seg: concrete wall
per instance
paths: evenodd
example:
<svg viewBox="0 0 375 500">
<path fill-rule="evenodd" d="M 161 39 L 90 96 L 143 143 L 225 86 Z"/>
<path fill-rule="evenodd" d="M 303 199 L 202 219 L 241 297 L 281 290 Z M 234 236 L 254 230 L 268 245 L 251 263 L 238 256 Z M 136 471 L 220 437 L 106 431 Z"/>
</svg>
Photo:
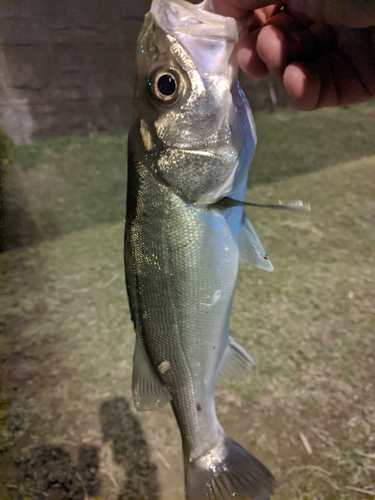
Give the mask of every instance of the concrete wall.
<svg viewBox="0 0 375 500">
<path fill-rule="evenodd" d="M 17 144 L 67 134 L 85 134 L 91 131 L 109 131 L 128 126 L 134 73 L 134 52 L 136 38 L 145 13 L 150 6 L 143 0 L 18 0 L 0 0 L 0 108 L 3 126 Z"/>
</svg>

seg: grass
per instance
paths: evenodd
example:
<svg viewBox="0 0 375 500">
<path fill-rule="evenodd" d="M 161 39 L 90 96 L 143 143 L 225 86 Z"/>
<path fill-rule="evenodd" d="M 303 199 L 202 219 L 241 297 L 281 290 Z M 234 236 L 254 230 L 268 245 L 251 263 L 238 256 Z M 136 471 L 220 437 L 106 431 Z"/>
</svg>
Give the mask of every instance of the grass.
<svg viewBox="0 0 375 500">
<path fill-rule="evenodd" d="M 126 132 L 108 136 L 92 135 L 88 138 L 66 137 L 17 147 L 13 155 L 13 164 L 5 169 L 4 193 L 6 214 L 4 243 L 7 249 L 33 244 L 102 223 L 115 223 L 123 220 L 126 188 Z M 274 114 L 259 113 L 256 117 L 259 139 L 259 144 L 250 174 L 251 186 L 272 182 L 292 176 L 320 170 L 337 163 L 360 158 L 373 153 L 374 121 L 370 115 L 372 108 L 368 105 L 328 109 L 313 113 L 285 111 Z M 331 135 L 327 141 L 327 130 Z"/>
<path fill-rule="evenodd" d="M 260 142 L 248 199 L 261 202 L 301 199 L 312 203 L 312 213 L 284 212 L 251 209 L 248 213 L 276 269 L 269 274 L 241 264 L 231 324 L 234 336 L 255 358 L 256 365 L 247 383 L 218 388 L 218 407 L 220 419 L 227 432 L 267 464 L 277 477 L 280 486 L 272 500 L 358 500 L 375 498 L 356 490 L 375 491 L 374 306 L 375 284 L 375 175 L 375 123 L 366 106 L 340 110 L 325 110 L 303 117 L 292 112 L 257 117 Z M 162 500 L 182 499 L 182 460 L 178 431 L 169 407 L 154 413 L 135 414 L 131 404 L 130 380 L 134 334 L 126 302 L 122 258 L 123 223 L 106 222 L 23 249 L 14 249 L 4 254 L 3 295 L 3 318 L 7 329 L 2 341 L 3 360 L 3 399 L 12 401 L 11 408 L 4 406 L 3 451 L 4 494 L 18 500 L 37 497 L 78 499 L 85 497 L 107 500 L 144 498 L 158 491 Z M 338 133 L 324 144 L 321 123 Z M 290 146 L 299 160 L 283 159 Z M 37 154 L 48 156 L 55 171 L 53 150 Z M 353 144 L 346 150 L 341 143 L 354 135 Z M 305 436 L 313 451 L 310 456 L 300 436 Z M 37 159 L 28 171 L 35 172 L 41 168 Z M 61 154 L 67 169 L 68 156 L 61 145 Z M 114 136 L 113 141 L 123 144 L 123 136 Z M 112 138 L 104 137 L 104 150 Z M 82 153 L 82 158 L 92 158 L 91 153 Z"/>
<path fill-rule="evenodd" d="M 7 249 L 32 244 L 64 234 L 90 227 L 99 223 L 118 222 L 124 219 L 126 187 L 126 151 L 127 137 L 124 132 L 116 135 L 106 136 L 93 135 L 87 138 L 69 137 L 54 139 L 16 148 L 13 164 L 5 170 L 4 192 L 6 215 L 5 235 L 4 240 Z"/>
<path fill-rule="evenodd" d="M 363 105 L 354 107 L 329 108 L 312 113 L 289 110 L 271 115 L 260 113 L 256 115 L 256 122 L 259 141 L 255 157 L 250 174 L 250 184 L 255 185 L 272 182 L 292 176 L 321 170 L 323 168 L 374 154 L 374 131 L 373 106 Z"/>
<path fill-rule="evenodd" d="M 279 459 L 277 477 L 286 477 L 279 490 L 280 498 L 357 498 L 351 489 L 345 493 L 346 486 L 359 486 L 374 491 L 374 458 L 363 461 L 363 457 L 373 455 L 375 448 L 375 407 L 373 379 L 375 367 L 374 349 L 375 345 L 374 313 L 375 289 L 375 229 L 373 196 L 375 181 L 371 173 L 375 166 L 375 156 L 333 166 L 321 171 L 253 189 L 253 196 L 268 201 L 285 195 L 310 201 L 313 208 L 312 214 L 252 212 L 251 217 L 275 267 L 275 274 L 260 273 L 242 264 L 240 271 L 238 287 L 232 317 L 232 329 L 257 361 L 252 382 L 237 389 L 240 399 L 255 403 L 266 417 L 260 426 L 267 436 L 275 437 L 263 443 L 261 449 Z M 306 435 L 313 449 L 311 457 L 306 453 L 299 433 Z"/>
</svg>

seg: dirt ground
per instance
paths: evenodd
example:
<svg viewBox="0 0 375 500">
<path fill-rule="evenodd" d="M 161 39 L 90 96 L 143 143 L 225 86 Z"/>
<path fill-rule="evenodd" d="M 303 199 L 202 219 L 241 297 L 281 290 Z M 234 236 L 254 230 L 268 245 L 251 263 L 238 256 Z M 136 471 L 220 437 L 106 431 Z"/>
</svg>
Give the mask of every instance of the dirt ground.
<svg viewBox="0 0 375 500">
<path fill-rule="evenodd" d="M 280 483 L 273 500 L 354 500 L 375 498 L 375 399 L 374 384 L 375 362 L 375 203 L 374 155 L 254 188 L 247 199 L 260 202 L 301 199 L 312 203 L 312 213 L 248 212 L 276 270 L 271 275 L 241 264 L 231 326 L 235 338 L 251 353 L 257 362 L 248 381 L 217 388 L 217 405 L 220 420 L 227 432 L 269 466 Z M 126 301 L 121 250 L 123 235 L 123 224 L 104 224 L 28 248 L 9 251 L 3 255 L 3 334 L 1 344 L 2 376 L 2 479 L 0 498 L 18 500 L 123 500 L 144 499 L 183 500 L 182 452 L 178 430 L 169 406 L 158 412 L 136 413 L 131 400 L 130 380 L 134 335 Z"/>
</svg>

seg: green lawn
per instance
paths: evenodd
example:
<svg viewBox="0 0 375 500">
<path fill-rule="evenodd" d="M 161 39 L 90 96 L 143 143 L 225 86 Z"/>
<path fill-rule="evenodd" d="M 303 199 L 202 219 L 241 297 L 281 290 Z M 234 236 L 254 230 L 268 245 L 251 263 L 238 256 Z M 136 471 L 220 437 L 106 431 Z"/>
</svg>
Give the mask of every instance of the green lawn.
<svg viewBox="0 0 375 500">
<path fill-rule="evenodd" d="M 4 187 L 7 213 L 7 220 L 5 240 L 8 248 L 29 245 L 67 233 L 108 222 L 118 222 L 124 219 L 125 211 L 126 179 L 126 157 L 127 135 L 123 133 L 109 136 L 92 136 L 87 138 L 73 137 L 60 138 L 18 147 L 14 155 L 14 164 L 6 168 Z"/>
<path fill-rule="evenodd" d="M 283 112 L 257 116 L 259 145 L 252 172 L 248 200 L 266 203 L 299 199 L 312 203 L 312 213 L 248 209 L 248 213 L 276 270 L 271 274 L 241 264 L 231 324 L 233 335 L 254 357 L 257 363 L 248 381 L 218 388 L 218 407 L 220 419 L 228 433 L 266 463 L 276 475 L 280 486 L 272 500 L 358 500 L 375 498 L 375 491 L 375 308 L 375 119 L 370 105 L 310 113 Z M 3 487 L 0 497 L 22 500 L 43 498 L 80 500 L 95 497 L 104 500 L 145 498 L 158 491 L 163 500 L 182 500 L 182 458 L 178 431 L 169 407 L 154 413 L 136 414 L 131 404 L 130 383 L 133 341 L 133 332 L 127 305 L 122 265 L 123 213 L 125 194 L 125 134 L 110 137 L 70 138 L 27 146 L 17 149 L 16 177 L 28 202 L 27 216 L 40 228 L 44 223 L 44 202 L 54 214 L 57 231 L 35 246 L 10 250 L 3 255 L 3 321 L 6 329 L 2 339 L 3 379 Z M 64 197 L 56 208 L 56 196 Z"/>
<path fill-rule="evenodd" d="M 38 242 L 102 223 L 115 223 L 123 220 L 126 188 L 126 133 L 111 136 L 65 137 L 18 147 L 14 155 L 14 165 L 6 167 L 4 187 L 7 213 L 7 247 L 12 248 Z M 250 186 L 273 182 L 280 179 L 323 169 L 329 166 L 374 154 L 374 134 L 375 122 L 371 114 L 373 106 L 364 106 L 327 109 L 312 113 L 304 113 L 289 110 L 273 114 L 256 114 L 259 142 L 250 175 Z"/>
</svg>

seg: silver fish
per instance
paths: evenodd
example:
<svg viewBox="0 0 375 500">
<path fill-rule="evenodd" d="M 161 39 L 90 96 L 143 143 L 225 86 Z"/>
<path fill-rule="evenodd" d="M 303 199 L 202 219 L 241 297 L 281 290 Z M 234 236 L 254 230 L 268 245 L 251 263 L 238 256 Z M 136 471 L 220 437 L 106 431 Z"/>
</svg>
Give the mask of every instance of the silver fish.
<svg viewBox="0 0 375 500">
<path fill-rule="evenodd" d="M 272 266 L 240 202 L 231 204 L 231 200 L 244 200 L 249 166 L 255 149 L 255 128 L 249 106 L 236 80 L 237 69 L 233 50 L 239 36 L 236 21 L 208 12 L 203 4 L 193 5 L 181 0 L 154 0 L 139 35 L 137 49 L 137 72 L 134 95 L 132 126 L 129 134 L 128 183 L 125 246 L 126 281 L 132 318 L 136 333 L 132 386 L 135 405 L 138 410 L 152 410 L 170 402 L 181 433 L 184 457 L 186 498 L 190 500 L 244 498 L 264 500 L 273 492 L 275 481 L 268 469 L 236 442 L 227 437 L 216 416 L 214 396 L 216 383 L 222 374 L 243 372 L 252 362 L 251 357 L 229 337 L 229 320 L 240 257 L 258 267 L 271 271 Z"/>
</svg>

